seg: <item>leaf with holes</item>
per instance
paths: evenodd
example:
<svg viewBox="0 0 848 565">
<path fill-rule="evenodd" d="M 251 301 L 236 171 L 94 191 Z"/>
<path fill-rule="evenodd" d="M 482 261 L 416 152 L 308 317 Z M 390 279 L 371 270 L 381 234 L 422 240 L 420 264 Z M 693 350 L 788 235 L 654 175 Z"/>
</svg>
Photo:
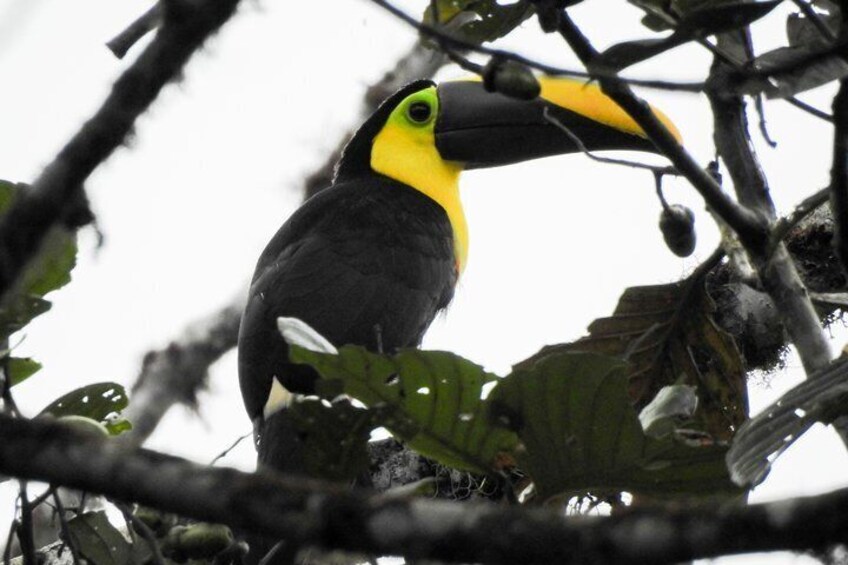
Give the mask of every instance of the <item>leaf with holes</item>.
<svg viewBox="0 0 848 565">
<path fill-rule="evenodd" d="M 346 481 L 354 479 L 368 470 L 369 462 L 367 448 L 371 430 L 382 425 L 380 410 L 369 410 L 353 406 L 349 401 L 342 399 L 331 403 L 326 400 L 311 398 L 303 398 L 292 403 L 287 411 L 302 441 L 304 467 L 308 475 L 332 481 Z"/>
<path fill-rule="evenodd" d="M 627 288 L 622 295 L 612 317 L 596 319 L 589 327 L 589 335 L 573 343 L 548 346 L 516 368 L 524 369 L 546 356 L 567 351 L 587 351 L 629 359 L 631 365 L 627 375 L 630 397 L 640 409 L 648 404 L 662 387 L 675 384 L 695 386 L 698 398 L 698 408 L 694 415 L 693 426 L 720 440 L 728 440 L 747 417 L 747 398 L 746 373 L 741 355 L 732 337 L 717 326 L 712 317 L 715 306 L 699 278 L 690 278 L 673 284 Z"/>
<path fill-rule="evenodd" d="M 20 330 L 35 317 L 49 310 L 51 304 L 43 299 L 44 295 L 65 285 L 70 281 L 70 273 L 76 262 L 77 247 L 75 234 L 63 228 L 56 227 L 49 231 L 35 257 L 30 260 L 16 284 L 0 298 L 0 339 L 4 339 L 13 333 Z M 19 193 L 29 189 L 27 185 L 0 180 L 0 215 L 10 208 Z"/>
<path fill-rule="evenodd" d="M 124 388 L 120 384 L 109 382 L 103 382 L 89 385 L 79 388 L 64 395 L 43 409 L 40 414 L 49 414 L 55 417 L 72 416 L 82 416 L 103 424 L 112 435 L 116 435 L 130 428 L 129 422 L 120 417 L 120 412 L 128 406 L 128 399 Z"/>
<path fill-rule="evenodd" d="M 521 0 L 510 4 L 504 4 L 495 0 L 437 0 L 425 10 L 423 21 L 428 24 L 436 23 L 453 26 L 452 31 L 467 40 L 476 43 L 480 43 L 493 41 L 506 35 L 534 14 L 532 3 L 525 0 Z M 435 5 L 435 14 L 433 9 Z"/>
<path fill-rule="evenodd" d="M 68 532 L 81 555 L 90 563 L 94 565 L 124 565 L 132 562 L 132 547 L 119 531 L 110 523 L 103 511 L 79 514 L 68 521 Z"/>
<path fill-rule="evenodd" d="M 312 352 L 292 345 L 290 355 L 292 361 L 313 366 L 323 378 L 317 385 L 319 393 L 334 397 L 340 390 L 369 406 L 383 411 L 382 424 L 416 451 L 451 467 L 481 473 L 508 466 L 512 460 L 509 454 L 517 444 L 516 435 L 487 418 L 487 403 L 482 400 L 485 387 L 494 385 L 498 377 L 484 371 L 481 367 L 451 353 L 435 351 L 405 350 L 390 356 L 371 353 L 361 347 L 343 346 L 337 355 Z"/>
<path fill-rule="evenodd" d="M 519 436 L 524 447 L 516 452 L 519 467 L 531 476 L 542 499 L 590 494 L 602 496 L 623 491 L 655 495 L 709 495 L 740 492 L 729 479 L 724 460 L 726 448 L 717 445 L 691 446 L 673 436 L 657 439 L 645 435 L 627 394 L 627 365 L 620 360 L 599 354 L 565 351 L 551 354 L 523 366 L 501 381 L 490 395 L 492 417 L 507 423 Z"/>
</svg>

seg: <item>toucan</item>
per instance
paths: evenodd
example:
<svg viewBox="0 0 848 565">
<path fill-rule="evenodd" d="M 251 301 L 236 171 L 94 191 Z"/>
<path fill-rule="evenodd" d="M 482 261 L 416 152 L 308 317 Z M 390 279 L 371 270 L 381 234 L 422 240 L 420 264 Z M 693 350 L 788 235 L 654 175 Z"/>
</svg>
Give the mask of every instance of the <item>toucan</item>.
<svg viewBox="0 0 848 565">
<path fill-rule="evenodd" d="M 314 390 L 314 376 L 308 368 L 288 362 L 288 346 L 278 331 L 278 317 L 299 318 L 336 346 L 353 343 L 382 353 L 419 345 L 434 317 L 449 305 L 468 258 L 468 230 L 460 199 L 458 180 L 463 169 L 500 166 L 541 157 L 587 150 L 625 150 L 658 151 L 641 128 L 596 86 L 565 78 L 540 77 L 541 94 L 533 100 L 521 100 L 488 90 L 481 81 L 413 82 L 389 97 L 357 131 L 338 160 L 333 184 L 308 200 L 280 227 L 258 259 L 240 329 L 238 355 L 240 385 L 246 410 L 254 425 L 260 466 L 288 473 L 305 473 L 298 443 L 300 437 L 284 409 L 294 393 L 309 394 Z M 669 119 L 658 113 L 661 120 L 677 135 Z"/>
</svg>

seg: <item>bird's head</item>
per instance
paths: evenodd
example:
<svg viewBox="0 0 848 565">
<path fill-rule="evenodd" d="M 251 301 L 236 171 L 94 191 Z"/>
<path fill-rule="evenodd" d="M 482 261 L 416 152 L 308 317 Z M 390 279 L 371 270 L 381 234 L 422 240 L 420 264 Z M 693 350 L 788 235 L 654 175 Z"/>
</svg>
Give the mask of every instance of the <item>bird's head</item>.
<svg viewBox="0 0 848 565">
<path fill-rule="evenodd" d="M 367 174 L 381 174 L 421 191 L 444 207 L 454 227 L 460 268 L 464 263 L 467 246 L 467 232 L 457 189 L 459 172 L 466 169 L 500 166 L 537 158 L 582 151 L 613 150 L 657 151 L 639 125 L 597 86 L 573 79 L 541 77 L 541 94 L 533 100 L 520 100 L 486 90 L 480 81 L 468 80 L 444 82 L 438 85 L 430 81 L 417 81 L 408 85 L 386 100 L 358 131 L 345 150 L 336 170 L 336 182 Z M 654 109 L 660 120 L 679 138 L 676 128 L 664 114 Z"/>
</svg>

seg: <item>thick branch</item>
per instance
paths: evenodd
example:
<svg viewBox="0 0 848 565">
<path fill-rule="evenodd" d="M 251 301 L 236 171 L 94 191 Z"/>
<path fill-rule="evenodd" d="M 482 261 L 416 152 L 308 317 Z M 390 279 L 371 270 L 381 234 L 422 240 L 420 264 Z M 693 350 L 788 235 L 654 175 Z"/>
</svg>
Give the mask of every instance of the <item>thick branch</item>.
<svg viewBox="0 0 848 565">
<path fill-rule="evenodd" d="M 717 509 L 636 510 L 608 518 L 566 519 L 554 511 L 490 505 L 461 505 L 434 500 L 387 497 L 307 480 L 264 474 L 248 474 L 230 469 L 206 467 L 147 450 L 128 452 L 107 439 L 80 435 L 56 423 L 21 420 L 0 415 L 0 473 L 53 483 L 103 494 L 124 502 L 137 502 L 196 519 L 223 523 L 237 529 L 288 539 L 294 543 L 384 555 L 401 555 L 413 559 L 434 559 L 449 562 L 512 563 L 670 563 L 731 553 L 779 550 L 817 550 L 848 541 L 848 488 L 826 495 L 755 506 Z"/>
<path fill-rule="evenodd" d="M 716 59 L 711 70 L 707 93 L 713 112 L 716 151 L 725 163 L 732 178 L 739 202 L 773 221 L 775 216 L 775 208 L 769 192 L 768 182 L 751 143 L 743 98 L 724 88 L 733 69 Z M 773 300 L 784 326 L 797 350 L 808 375 L 813 375 L 828 365 L 832 357 L 829 345 L 816 312 L 791 258 L 781 242 L 775 246 L 769 245 L 764 248 L 760 246 L 744 245 L 757 269 L 763 287 Z M 723 35 L 719 37 L 719 45 L 730 39 Z"/>
<path fill-rule="evenodd" d="M 63 224 L 76 227 L 90 220 L 90 214 L 79 215 L 85 201 L 81 186 L 92 172 L 125 140 L 138 116 L 151 104 L 165 84 L 176 78 L 193 52 L 234 13 L 239 0 L 208 0 L 195 7 L 195 2 L 172 0 L 167 5 L 164 23 L 155 39 L 115 83 L 110 94 L 97 112 L 66 145 L 35 181 L 30 189 L 17 199 L 0 224 L 0 298 L 12 287 L 27 263 L 37 252 L 46 234 L 54 225 Z"/>
<path fill-rule="evenodd" d="M 833 242 L 836 254 L 844 269 L 848 270 L 848 81 L 841 81 L 839 90 L 833 102 L 833 110 L 835 130 L 834 134 L 833 163 L 831 173 L 830 196 L 835 225 L 835 230 Z"/>
</svg>

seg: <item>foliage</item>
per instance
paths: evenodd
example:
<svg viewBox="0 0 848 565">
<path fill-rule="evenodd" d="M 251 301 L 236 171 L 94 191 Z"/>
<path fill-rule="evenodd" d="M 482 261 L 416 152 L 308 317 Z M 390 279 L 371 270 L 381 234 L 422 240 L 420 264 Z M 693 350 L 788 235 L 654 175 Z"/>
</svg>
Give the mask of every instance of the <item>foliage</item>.
<svg viewBox="0 0 848 565">
<path fill-rule="evenodd" d="M 75 265 L 77 248 L 75 234 L 61 227 L 55 227 L 48 235 L 39 252 L 28 264 L 27 268 L 15 286 L 0 299 L 0 344 L 7 343 L 10 336 L 23 328 L 34 318 L 48 311 L 51 305 L 49 301 L 43 299 L 45 295 L 66 285 L 70 280 L 70 273 Z M 4 363 L 4 370 L 13 386 L 23 381 L 40 369 L 42 365 L 31 359 L 12 358 L 10 349 L 5 349 L 0 352 L 0 362 Z M 0 217 L 12 204 L 20 192 L 28 189 L 27 185 L 0 180 Z"/>
<path fill-rule="evenodd" d="M 526 0 L 520 0 L 507 4 L 501 3 L 496 0 L 435 0 L 425 11 L 423 19 L 425 23 L 451 24 L 452 21 L 460 24 L 453 30 L 469 41 L 476 43 L 490 42 L 506 35 L 534 14 L 532 3 Z"/>
<path fill-rule="evenodd" d="M 104 511 L 81 513 L 67 521 L 67 525 L 70 538 L 69 543 L 73 543 L 82 557 L 94 565 L 123 565 L 134 562 L 134 548 L 141 545 L 130 544 L 118 530 L 109 521 Z"/>
<path fill-rule="evenodd" d="M 104 426 L 111 435 L 117 435 L 131 428 L 131 424 L 120 416 L 120 412 L 128 406 L 128 398 L 123 386 L 112 382 L 104 382 L 84 386 L 68 393 L 55 400 L 42 410 L 40 415 L 49 415 L 59 418 L 72 416 L 85 418 Z"/>
<path fill-rule="evenodd" d="M 485 385 L 495 383 L 495 375 L 485 372 L 481 367 L 450 353 L 407 350 L 392 356 L 371 353 L 360 347 L 350 346 L 340 348 L 338 355 L 317 353 L 293 346 L 290 356 L 295 362 L 311 364 L 328 383 L 319 383 L 318 391 L 332 398 L 342 391 L 369 406 L 378 408 L 383 413 L 383 425 L 417 451 L 438 460 L 448 466 L 481 473 L 504 465 L 503 457 L 517 446 L 517 439 L 514 434 L 503 428 L 492 424 L 487 417 L 487 404 L 481 401 Z"/>
<path fill-rule="evenodd" d="M 612 317 L 595 319 L 589 327 L 589 335 L 575 342 L 546 347 L 518 367 L 524 368 L 551 355 L 565 351 L 590 351 L 627 358 L 631 364 L 627 375 L 630 398 L 640 407 L 648 404 L 663 387 L 676 384 L 685 384 L 695 387 L 699 403 L 690 426 L 703 431 L 718 439 L 728 440 L 747 417 L 746 373 L 744 363 L 732 337 L 720 328 L 711 317 L 715 306 L 705 289 L 700 276 L 696 274 L 680 283 L 628 288 L 622 295 Z"/>
<path fill-rule="evenodd" d="M 358 347 L 345 346 L 336 353 L 316 353 L 291 344 L 292 360 L 312 365 L 327 382 L 319 382 L 318 391 L 330 396 L 343 392 L 382 412 L 381 423 L 415 450 L 449 466 L 481 473 L 501 471 L 516 465 L 531 476 L 541 497 L 584 495 L 604 496 L 623 491 L 657 494 L 707 495 L 738 492 L 729 480 L 724 461 L 726 448 L 717 444 L 689 445 L 674 432 L 658 438 L 645 435 L 626 393 L 626 364 L 613 358 L 593 353 L 563 351 L 544 356 L 532 363 L 524 363 L 510 375 L 500 380 L 472 363 L 450 353 L 409 350 L 390 356 L 375 354 Z M 320 431 L 331 423 L 316 416 L 311 429 Z M 487 396 L 483 391 L 486 385 L 492 388 Z"/>
</svg>

